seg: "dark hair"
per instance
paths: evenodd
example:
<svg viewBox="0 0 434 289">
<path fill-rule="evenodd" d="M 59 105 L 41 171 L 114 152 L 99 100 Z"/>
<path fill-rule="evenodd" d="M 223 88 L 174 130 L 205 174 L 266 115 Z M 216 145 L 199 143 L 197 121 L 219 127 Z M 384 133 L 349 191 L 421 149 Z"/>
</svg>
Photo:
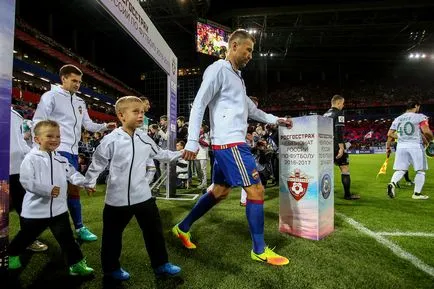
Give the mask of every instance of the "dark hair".
<svg viewBox="0 0 434 289">
<path fill-rule="evenodd" d="M 255 104 L 259 104 L 259 99 L 257 97 L 253 96 L 250 97 L 250 98 Z"/>
<path fill-rule="evenodd" d="M 209 132 L 209 128 L 206 124 L 202 124 L 203 129 L 204 133 L 208 133 Z"/>
<path fill-rule="evenodd" d="M 176 143 L 179 144 L 184 148 L 185 146 L 185 142 L 181 140 Z"/>
<path fill-rule="evenodd" d="M 168 117 L 167 119 L 167 115 L 162 115 L 161 117 L 160 115 L 160 120 L 166 120 L 167 122 Z"/>
<path fill-rule="evenodd" d="M 185 122 L 185 117 L 184 116 L 180 116 L 176 119 L 181 121 L 184 122 Z"/>
<path fill-rule="evenodd" d="M 229 44 L 228 42 L 229 47 L 231 46 L 232 42 L 237 40 L 241 40 L 250 39 L 254 44 L 256 41 L 255 39 L 247 30 L 243 29 L 237 29 L 230 35 L 229 40 Z"/>
<path fill-rule="evenodd" d="M 408 100 L 406 106 L 407 109 L 412 109 L 416 107 L 416 105 L 419 105 L 420 107 L 420 100 L 417 98 L 413 97 L 409 99 Z"/>
<path fill-rule="evenodd" d="M 70 75 L 71 73 L 82 76 L 83 74 L 81 70 L 77 67 L 73 65 L 69 64 L 62 66 L 59 71 L 59 76 L 62 78 L 64 76 L 66 77 Z"/>
</svg>

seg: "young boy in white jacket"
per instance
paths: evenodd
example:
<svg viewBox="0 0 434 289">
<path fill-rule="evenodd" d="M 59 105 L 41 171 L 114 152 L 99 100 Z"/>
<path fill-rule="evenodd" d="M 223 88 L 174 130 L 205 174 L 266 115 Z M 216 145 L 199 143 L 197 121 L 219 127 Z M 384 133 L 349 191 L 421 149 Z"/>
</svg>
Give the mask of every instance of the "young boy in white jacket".
<svg viewBox="0 0 434 289">
<path fill-rule="evenodd" d="M 9 269 L 17 269 L 21 267 L 19 256 L 48 226 L 66 255 L 69 268 L 69 274 L 84 276 L 92 274 L 94 270 L 87 265 L 79 245 L 74 238 L 69 219 L 67 204 L 67 180 L 75 185 L 82 186 L 85 180 L 84 176 L 77 172 L 65 157 L 58 155 L 55 151 L 60 145 L 60 128 L 57 122 L 48 120 L 38 122 L 34 128 L 35 142 L 39 144 L 39 148 L 33 148 L 25 157 L 20 168 L 20 182 L 26 191 L 22 205 L 20 230 L 9 246 Z"/>
<path fill-rule="evenodd" d="M 105 205 L 103 213 L 103 227 L 101 257 L 103 271 L 106 277 L 122 281 L 130 279 L 130 274 L 121 267 L 120 260 L 122 245 L 122 233 L 134 215 L 141 229 L 152 267 L 156 275 L 174 275 L 180 272 L 181 268 L 168 262 L 168 257 L 158 208 L 152 195 L 146 175 L 146 165 L 150 159 L 154 158 L 160 161 L 171 161 L 179 158 L 182 152 L 175 152 L 160 149 L 146 133 L 138 128 L 143 124 L 143 102 L 136 96 L 124 96 L 117 101 L 115 107 L 118 118 L 122 123 L 122 127 L 118 128 L 103 138 L 93 155 L 91 163 L 86 174 L 86 180 L 89 187 L 95 187 L 98 175 L 109 165 L 109 174 L 107 182 Z"/>
</svg>

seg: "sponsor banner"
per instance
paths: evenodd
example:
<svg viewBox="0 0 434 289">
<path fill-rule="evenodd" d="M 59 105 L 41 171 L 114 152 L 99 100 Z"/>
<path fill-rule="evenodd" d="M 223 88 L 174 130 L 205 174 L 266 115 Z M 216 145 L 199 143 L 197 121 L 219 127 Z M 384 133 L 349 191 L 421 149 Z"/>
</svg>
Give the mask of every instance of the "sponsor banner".
<svg viewBox="0 0 434 289">
<path fill-rule="evenodd" d="M 15 8 L 15 0 L 2 0 L 0 3 L 0 89 L 0 139 L 2 140 L 0 143 L 0 270 L 2 273 L 8 268 L 7 245 L 8 247 L 9 223 L 8 215 L 9 213 L 9 188 L 10 138 L 10 113 L 12 86 L 13 47 L 14 40 Z"/>
<path fill-rule="evenodd" d="M 332 119 L 316 115 L 294 118 L 293 129 L 288 129 L 284 127 L 279 128 L 280 187 L 280 211 L 279 230 L 292 235 L 315 240 L 322 239 L 334 230 L 334 218 L 333 151 L 333 132 Z"/>
<path fill-rule="evenodd" d="M 351 150 L 347 152 L 350 154 L 372 154 L 376 153 L 374 149 L 359 149 L 357 150 Z"/>
<path fill-rule="evenodd" d="M 167 103 L 168 105 L 167 109 L 168 113 L 168 129 L 167 127 L 169 133 L 168 138 L 168 149 L 173 150 L 177 149 L 176 148 L 177 124 L 177 96 L 176 83 L 170 80 L 170 76 L 167 77 L 168 85 L 168 99 Z M 175 196 L 176 192 L 177 175 L 176 174 L 176 162 L 172 162 L 168 167 L 168 177 L 169 181 L 166 184 L 166 192 L 169 192 L 169 196 Z"/>
</svg>

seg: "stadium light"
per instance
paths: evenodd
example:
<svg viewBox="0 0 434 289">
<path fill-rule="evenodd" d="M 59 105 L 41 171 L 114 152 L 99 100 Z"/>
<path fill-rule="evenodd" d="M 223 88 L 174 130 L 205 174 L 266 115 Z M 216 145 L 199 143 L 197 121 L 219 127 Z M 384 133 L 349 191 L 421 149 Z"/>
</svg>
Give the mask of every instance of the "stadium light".
<svg viewBox="0 0 434 289">
<path fill-rule="evenodd" d="M 23 73 L 31 76 L 34 76 L 34 74 L 30 72 L 24 71 L 22 71 Z"/>
<path fill-rule="evenodd" d="M 421 56 L 422 58 L 426 58 L 426 54 L 422 54 Z"/>
<path fill-rule="evenodd" d="M 414 58 L 414 54 L 412 53 L 410 53 L 409 57 L 410 59 Z"/>
<path fill-rule="evenodd" d="M 418 53 L 416 53 L 415 56 L 416 59 L 419 59 L 420 58 L 420 54 Z"/>
</svg>

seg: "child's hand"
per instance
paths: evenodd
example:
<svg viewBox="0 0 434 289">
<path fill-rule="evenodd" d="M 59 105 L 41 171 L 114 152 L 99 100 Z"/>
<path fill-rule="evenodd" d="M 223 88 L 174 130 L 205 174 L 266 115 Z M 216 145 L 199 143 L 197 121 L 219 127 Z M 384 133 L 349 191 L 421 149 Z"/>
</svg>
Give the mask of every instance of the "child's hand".
<svg viewBox="0 0 434 289">
<path fill-rule="evenodd" d="M 59 193 L 60 195 L 60 187 L 56 186 L 54 187 L 53 188 L 51 192 L 51 196 L 55 198 L 58 197 Z"/>
<path fill-rule="evenodd" d="M 85 187 L 85 189 L 87 192 L 88 196 L 92 196 L 94 192 L 95 194 L 96 190 L 97 189 L 90 187 Z"/>
</svg>

